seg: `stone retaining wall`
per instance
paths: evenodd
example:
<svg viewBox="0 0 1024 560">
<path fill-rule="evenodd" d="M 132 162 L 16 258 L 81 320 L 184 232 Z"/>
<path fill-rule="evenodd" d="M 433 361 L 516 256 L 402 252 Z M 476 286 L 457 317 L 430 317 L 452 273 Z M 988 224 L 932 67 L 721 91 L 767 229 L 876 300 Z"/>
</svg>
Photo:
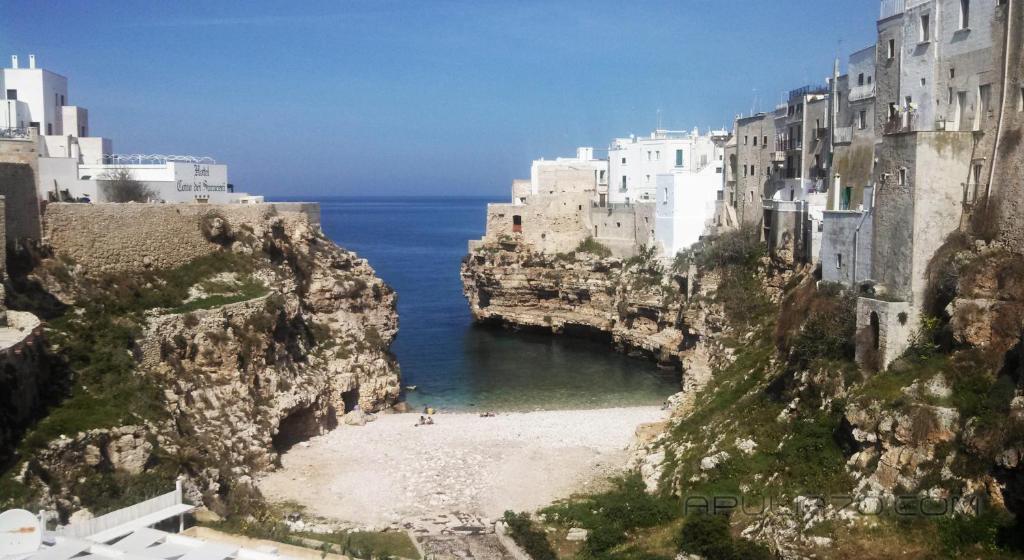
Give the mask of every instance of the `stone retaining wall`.
<svg viewBox="0 0 1024 560">
<path fill-rule="evenodd" d="M 46 241 L 56 254 L 69 256 L 89 274 L 173 268 L 218 250 L 223 239 L 211 239 L 209 229 L 204 233 L 204 222 L 208 225 L 220 217 L 219 227 L 225 227 L 229 236 L 242 234 L 246 230 L 260 234 L 279 221 L 287 233 L 303 228 L 319 228 L 319 205 L 312 203 L 253 204 L 96 204 L 54 203 L 47 205 L 44 217 L 44 232 Z"/>
</svg>

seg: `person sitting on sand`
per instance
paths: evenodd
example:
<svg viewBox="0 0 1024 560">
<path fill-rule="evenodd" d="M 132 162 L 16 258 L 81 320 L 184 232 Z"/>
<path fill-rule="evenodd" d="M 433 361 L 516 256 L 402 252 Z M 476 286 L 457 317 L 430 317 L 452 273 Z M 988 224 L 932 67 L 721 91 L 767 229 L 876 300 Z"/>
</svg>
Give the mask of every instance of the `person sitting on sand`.
<svg viewBox="0 0 1024 560">
<path fill-rule="evenodd" d="M 425 417 L 421 415 L 418 422 L 414 425 L 414 427 L 418 427 L 419 426 L 424 425 L 427 423 Z"/>
<path fill-rule="evenodd" d="M 484 417 L 486 418 L 491 417 L 495 417 L 496 415 L 494 412 L 490 411 L 480 414 L 480 417 Z"/>
<path fill-rule="evenodd" d="M 428 416 L 426 419 L 426 424 L 429 425 L 433 425 L 434 423 L 434 421 L 432 417 Z"/>
</svg>

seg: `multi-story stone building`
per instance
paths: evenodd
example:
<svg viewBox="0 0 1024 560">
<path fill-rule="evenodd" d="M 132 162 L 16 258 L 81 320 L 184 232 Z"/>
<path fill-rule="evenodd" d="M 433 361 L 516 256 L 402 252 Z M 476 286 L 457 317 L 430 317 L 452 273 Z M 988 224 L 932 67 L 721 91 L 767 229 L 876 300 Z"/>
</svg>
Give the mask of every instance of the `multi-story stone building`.
<svg viewBox="0 0 1024 560">
<path fill-rule="evenodd" d="M 998 224 L 978 208 L 992 208 L 993 178 L 1020 156 L 1021 151 L 998 146 L 1006 137 L 1007 109 L 1011 108 L 1010 93 L 1015 84 L 1010 60 L 1019 60 L 1019 50 L 1011 55 L 1010 44 L 1020 45 L 1021 30 L 1012 11 L 1022 9 L 1018 0 L 883 0 L 876 49 L 875 93 L 876 125 L 880 133 L 875 148 L 875 202 L 871 277 L 886 294 L 885 301 L 864 296 L 858 300 L 858 328 L 868 335 L 858 338 L 858 361 L 882 369 L 905 350 L 924 313 L 938 313 L 929 288 L 928 268 L 934 256 L 952 232 L 971 226 L 966 221 L 971 214 L 983 214 L 982 224 Z M 1020 176 L 1004 183 L 1013 190 Z"/>
<path fill-rule="evenodd" d="M 763 206 L 763 230 L 769 253 L 778 260 L 786 263 L 817 262 L 821 237 L 822 212 L 826 208 L 831 147 L 832 98 L 828 86 L 805 86 L 789 92 L 787 103 L 779 105 L 773 115 L 775 131 L 774 150 L 770 156 L 773 166 L 767 182 L 767 194 Z"/>
<path fill-rule="evenodd" d="M 748 117 L 737 117 L 734 127 L 735 154 L 731 156 L 727 166 L 733 169 L 735 185 L 727 197 L 729 203 L 735 210 L 738 219 L 741 223 L 759 225 L 763 217 L 764 202 L 775 194 L 774 189 L 772 155 L 775 151 L 776 135 L 774 114 L 759 113 Z"/>
<path fill-rule="evenodd" d="M 835 126 L 832 131 L 833 147 L 828 209 L 823 212 L 821 255 L 822 279 L 851 286 L 871 277 L 873 183 L 874 156 L 876 139 L 874 115 L 874 84 L 875 45 L 852 54 L 849 58 L 846 74 L 834 78 Z"/>
</svg>

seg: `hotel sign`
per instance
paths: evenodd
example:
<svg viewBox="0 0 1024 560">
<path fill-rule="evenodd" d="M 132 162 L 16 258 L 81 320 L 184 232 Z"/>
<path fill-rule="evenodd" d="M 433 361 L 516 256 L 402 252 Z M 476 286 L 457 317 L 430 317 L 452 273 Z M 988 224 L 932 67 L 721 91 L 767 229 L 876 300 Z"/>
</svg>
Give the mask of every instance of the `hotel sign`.
<svg viewBox="0 0 1024 560">
<path fill-rule="evenodd" d="M 198 164 L 175 162 L 174 166 L 176 187 L 178 192 L 196 193 L 200 194 L 204 193 L 227 192 L 227 166 L 222 164 Z"/>
</svg>

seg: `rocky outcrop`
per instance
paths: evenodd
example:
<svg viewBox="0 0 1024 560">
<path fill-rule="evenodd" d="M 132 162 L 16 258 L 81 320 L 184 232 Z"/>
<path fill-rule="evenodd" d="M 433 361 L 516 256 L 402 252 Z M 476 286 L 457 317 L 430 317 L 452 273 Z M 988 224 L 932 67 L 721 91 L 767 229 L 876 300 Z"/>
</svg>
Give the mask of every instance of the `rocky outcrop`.
<svg viewBox="0 0 1024 560">
<path fill-rule="evenodd" d="M 461 273 L 464 291 L 476 322 L 516 329 L 542 330 L 557 334 L 584 336 L 606 341 L 620 352 L 650 357 L 663 364 L 679 365 L 685 352 L 695 343 L 685 323 L 683 277 L 665 272 L 657 262 L 634 259 L 601 258 L 588 253 L 554 256 L 533 251 L 527 244 L 511 242 L 485 242 L 464 259 Z"/>
<path fill-rule="evenodd" d="M 274 468 L 280 454 L 294 444 L 336 426 L 343 415 L 354 409 L 370 412 L 385 409 L 397 401 L 400 390 L 398 365 L 388 349 L 398 329 L 395 294 L 362 258 L 333 244 L 313 222 L 268 214 L 264 220 L 233 224 L 223 215 L 192 222 L 210 242 L 221 246 L 206 262 L 215 261 L 219 254 L 238 266 L 198 279 L 179 308 L 156 308 L 114 320 L 139 324 L 132 350 L 134 374 L 153 390 L 156 410 L 142 422 L 64 434 L 24 461 L 20 479 L 42 494 L 41 501 L 67 515 L 89 501 L 91 479 L 141 481 L 182 475 L 193 498 L 223 512 L 225 494 L 235 487 L 245 487 L 258 472 Z M 48 263 L 63 258 L 59 253 L 35 267 L 35 281 L 66 302 L 69 313 L 108 282 L 67 259 L 64 268 Z M 172 281 L 160 272 L 144 272 L 132 290 Z"/>
</svg>

